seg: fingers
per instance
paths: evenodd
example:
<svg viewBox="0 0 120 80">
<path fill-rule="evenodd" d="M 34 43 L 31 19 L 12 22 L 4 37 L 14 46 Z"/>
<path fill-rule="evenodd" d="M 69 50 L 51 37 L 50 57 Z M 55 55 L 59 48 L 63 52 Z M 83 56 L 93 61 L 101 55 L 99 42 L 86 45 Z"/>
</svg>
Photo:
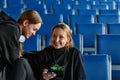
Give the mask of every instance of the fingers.
<svg viewBox="0 0 120 80">
<path fill-rule="evenodd" d="M 54 72 L 48 72 L 48 69 L 44 69 L 43 71 L 43 75 L 42 73 L 44 79 L 47 80 L 54 78 L 56 75 Z"/>
<path fill-rule="evenodd" d="M 44 69 L 43 72 L 43 73 L 47 73 L 48 71 L 48 69 Z"/>
</svg>

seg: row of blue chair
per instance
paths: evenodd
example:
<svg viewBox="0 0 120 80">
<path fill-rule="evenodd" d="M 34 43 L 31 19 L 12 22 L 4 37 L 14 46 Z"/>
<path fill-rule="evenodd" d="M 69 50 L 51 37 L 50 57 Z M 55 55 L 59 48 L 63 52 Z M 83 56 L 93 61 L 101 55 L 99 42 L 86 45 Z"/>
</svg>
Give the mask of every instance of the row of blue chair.
<svg viewBox="0 0 120 80">
<path fill-rule="evenodd" d="M 119 7 L 119 2 L 113 1 L 101 1 L 103 2 L 95 1 L 81 1 L 77 0 L 79 1 L 75 0 L 77 1 L 71 0 L 62 1 L 58 0 L 59 1 L 55 0 L 48 0 L 44 1 L 44 2 L 40 4 L 37 2 L 36 3 L 40 5 L 42 4 L 43 5 L 44 3 L 49 10 L 51 6 L 52 8 L 53 6 L 53 10 L 55 8 L 59 8 L 74 9 L 118 9 Z M 32 3 L 28 2 L 30 3 L 24 3 L 29 5 Z"/>
<path fill-rule="evenodd" d="M 23 50 L 26 51 L 38 51 L 45 48 L 46 47 L 50 45 L 50 35 L 51 37 L 50 33 L 48 36 L 48 34 L 44 35 L 46 34 L 41 35 L 37 34 L 36 36 L 33 36 L 26 40 L 23 44 Z M 80 50 L 83 55 L 83 43 L 82 45 L 83 41 L 83 36 L 80 34 L 75 34 L 77 35 L 72 35 L 74 43 L 74 46 Z M 31 42 L 32 42 L 32 43 L 31 44 Z"/>
<path fill-rule="evenodd" d="M 71 15 L 71 18 L 69 19 L 71 22 L 70 22 L 70 27 L 71 27 L 73 34 L 83 34 L 85 36 L 86 35 L 86 37 L 84 38 L 85 40 L 84 40 L 84 45 L 86 47 L 90 46 L 92 44 L 92 47 L 95 47 L 93 46 L 94 44 L 93 43 L 94 43 L 94 39 L 93 38 L 95 34 L 116 33 L 116 34 L 119 33 L 119 29 L 118 29 L 120 24 L 116 22 L 116 24 L 115 23 L 114 24 L 108 24 L 108 22 L 106 22 L 106 24 L 102 24 L 102 23 L 105 23 L 104 21 L 102 22 L 102 20 L 106 20 L 106 21 L 109 21 L 110 19 L 111 18 L 112 21 L 109 22 L 112 22 L 115 21 L 114 18 L 111 17 L 111 16 L 108 16 L 108 18 L 104 19 L 105 17 L 102 15 L 102 17 L 99 16 L 100 19 L 101 19 L 101 23 L 95 23 L 91 21 L 95 21 L 91 17 L 94 17 L 90 15 L 87 15 L 87 16 L 86 15 L 83 15 L 81 16 L 81 15 Z M 43 18 L 43 24 L 41 28 L 37 33 L 41 35 L 47 34 L 46 35 L 48 34 L 51 33 L 51 30 L 54 25 L 61 22 L 64 22 L 64 19 L 65 17 L 62 16 L 62 15 L 56 14 L 56 15 L 53 15 L 53 14 L 47 14 L 41 17 Z M 117 16 L 116 17 L 118 20 L 119 21 L 119 18 L 117 18 Z M 88 42 L 88 39 L 91 40 Z M 103 18 L 103 19 L 100 18 Z M 109 20 L 108 19 L 109 18 Z M 88 20 L 86 21 L 86 20 Z M 91 35 L 93 35 L 91 36 Z M 87 46 L 87 45 L 89 45 Z M 80 18 L 79 17 L 80 17 Z M 110 17 L 110 18 L 109 18 Z M 52 20 L 51 20 L 52 19 Z M 112 20 L 113 19 L 113 20 Z M 115 27 L 114 27 L 115 26 Z"/>
<path fill-rule="evenodd" d="M 116 8 L 117 4 L 115 4 L 113 0 L 113 2 L 101 2 L 101 4 L 97 5 L 95 5 L 95 4 L 91 6 L 85 4 L 87 4 L 86 1 L 83 5 L 81 1 L 80 4 L 75 4 L 74 6 L 72 5 L 70 7 L 70 3 L 67 2 L 71 2 L 71 4 L 75 3 L 74 2 L 73 0 L 69 1 L 54 0 L 44 0 L 46 1 L 42 0 L 44 1 L 36 0 L 37 1 L 33 0 L 29 1 L 27 0 L 21 1 L 23 0 L 18 1 L 14 1 L 16 5 L 11 5 L 11 2 L 9 0 L 5 2 L 5 0 L 3 0 L 4 4 L 3 5 L 3 9 L 5 5 L 6 7 L 5 8 L 12 10 L 14 8 L 19 7 L 20 9 L 20 6 L 24 7 L 24 9 L 32 9 L 30 8 L 42 9 L 40 8 L 44 9 L 44 8 L 48 10 L 56 9 L 57 8 L 58 9 L 59 8 L 74 9 L 105 9 L 112 8 L 110 9 L 114 8 L 112 9 L 118 9 Z M 61 1 L 61 4 L 58 3 Z M 110 3 L 110 6 L 107 4 Z M 118 2 L 118 7 L 119 7 L 119 3 Z M 111 8 L 112 3 L 113 5 Z M 33 5 L 34 4 L 34 6 L 30 6 Z M 68 4 L 63 4 L 66 3 Z M 89 2 L 88 0 L 87 2 Z M 6 6 L 5 4 L 6 2 Z M 2 7 L 2 4 L 1 5 Z"/>
<path fill-rule="evenodd" d="M 76 25 L 77 24 L 119 24 L 120 22 L 120 15 L 96 15 L 98 16 L 90 15 L 70 15 L 70 19 L 69 20 L 70 26 L 73 31 L 73 33 L 75 33 Z"/>
<path fill-rule="evenodd" d="M 88 8 L 90 8 L 86 5 L 84 5 L 80 4 L 82 5 L 77 5 L 73 7 L 72 7 L 68 4 L 69 5 L 63 4 L 57 4 L 53 3 L 55 4 L 51 6 L 46 4 L 48 4 L 49 1 L 50 3 L 49 4 L 55 1 L 52 0 L 48 1 L 44 1 L 44 4 L 41 3 L 40 5 L 39 1 L 35 0 L 37 1 L 31 1 L 33 0 L 29 1 L 25 0 L 24 2 L 20 1 L 15 1 L 16 5 L 10 5 L 11 2 L 9 1 L 6 2 L 6 8 L 4 8 L 0 7 L 3 9 L 12 16 L 16 19 L 17 19 L 17 17 L 23 10 L 31 9 L 35 9 L 39 11 L 41 14 L 46 13 L 52 12 L 51 13 L 55 11 L 53 10 L 60 9 L 58 10 L 62 9 L 66 9 L 64 8 L 69 9 L 75 9 L 73 10 L 79 9 L 80 10 L 85 8 L 83 7 Z M 11 10 L 15 8 L 16 9 L 17 7 L 17 10 L 14 11 L 18 11 L 19 12 L 14 12 Z M 104 8 L 102 7 L 98 8 L 96 7 L 99 11 L 100 8 Z M 86 9 L 84 10 L 89 10 L 90 13 L 90 9 Z M 83 11 L 80 12 L 80 11 L 79 10 L 80 15 L 81 13 L 81 12 L 85 12 Z M 5 0 L 3 0 L 3 1 L 5 5 Z M 95 6 L 99 6 L 97 5 L 92 5 Z M 15 15 L 16 13 L 18 15 L 16 16 Z M 34 4 L 34 6 L 30 6 L 33 5 Z M 56 1 L 58 0 L 54 0 Z M 92 10 L 94 10 L 93 8 Z M 113 8 L 112 10 L 114 10 Z"/>
<path fill-rule="evenodd" d="M 95 49 L 95 36 L 98 34 L 120 34 L 120 24 L 106 24 L 108 25 L 104 24 L 99 24 L 101 23 L 97 24 L 77 24 L 76 27 L 76 34 L 82 34 L 83 36 L 83 46 L 84 50 L 82 51 L 89 52 L 90 52 L 90 51 L 94 53 Z"/>
</svg>

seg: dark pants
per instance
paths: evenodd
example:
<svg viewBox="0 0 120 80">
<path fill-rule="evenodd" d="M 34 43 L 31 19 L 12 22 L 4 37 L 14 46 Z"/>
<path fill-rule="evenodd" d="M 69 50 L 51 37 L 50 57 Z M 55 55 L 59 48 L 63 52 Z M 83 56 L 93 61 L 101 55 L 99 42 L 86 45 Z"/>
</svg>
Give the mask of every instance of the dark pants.
<svg viewBox="0 0 120 80">
<path fill-rule="evenodd" d="M 13 65 L 8 65 L 6 68 L 6 80 L 35 80 L 33 72 L 27 60 L 23 58 L 20 58 L 16 60 Z"/>
</svg>

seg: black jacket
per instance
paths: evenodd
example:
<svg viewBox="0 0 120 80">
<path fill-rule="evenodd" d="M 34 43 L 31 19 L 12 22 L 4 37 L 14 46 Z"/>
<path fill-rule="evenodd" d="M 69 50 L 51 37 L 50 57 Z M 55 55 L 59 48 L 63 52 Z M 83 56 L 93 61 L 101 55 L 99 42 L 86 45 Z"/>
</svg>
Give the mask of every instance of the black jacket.
<svg viewBox="0 0 120 80">
<path fill-rule="evenodd" d="M 84 63 L 83 60 L 82 55 L 79 50 L 78 50 L 75 48 L 71 48 L 69 52 L 66 52 L 65 48 L 57 49 L 55 49 L 51 46 L 48 47 L 41 51 L 35 52 L 31 52 L 34 54 L 27 54 L 27 53 L 23 56 L 26 58 L 27 58 L 30 64 L 33 69 L 35 75 L 37 79 L 38 80 L 42 80 L 42 73 L 43 69 L 47 68 L 48 69 L 50 70 L 48 71 L 52 71 L 55 72 L 57 75 L 57 77 L 53 79 L 50 80 L 86 80 L 86 77 L 83 64 Z M 55 67 L 55 65 L 59 65 L 59 69 L 57 70 L 52 69 L 52 67 Z"/>
<path fill-rule="evenodd" d="M 20 33 L 21 33 L 17 23 L 16 21 L 4 12 L 1 10 L 0 11 L 0 68 L 2 69 L 6 63 L 7 63 L 11 64 L 15 59 L 19 57 L 19 41 Z"/>
</svg>

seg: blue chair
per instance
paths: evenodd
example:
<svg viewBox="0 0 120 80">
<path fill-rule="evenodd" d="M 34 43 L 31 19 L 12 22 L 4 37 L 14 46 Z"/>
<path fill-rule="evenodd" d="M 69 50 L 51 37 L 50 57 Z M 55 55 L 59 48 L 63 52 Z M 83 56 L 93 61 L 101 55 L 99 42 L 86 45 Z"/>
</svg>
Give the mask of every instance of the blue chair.
<svg viewBox="0 0 120 80">
<path fill-rule="evenodd" d="M 46 4 L 40 4 L 36 3 L 34 6 L 30 6 L 33 4 L 27 4 L 26 8 L 25 9 L 25 10 L 32 9 L 39 11 L 41 13 L 43 12 L 40 10 L 47 10 Z"/>
<path fill-rule="evenodd" d="M 107 10 L 109 9 L 109 6 L 105 4 L 97 4 L 95 5 L 91 5 L 91 9 L 93 9 L 104 10 L 104 9 Z"/>
<path fill-rule="evenodd" d="M 80 50 L 83 55 L 83 35 L 79 34 L 73 34 L 72 36 L 74 44 L 75 47 Z"/>
<path fill-rule="evenodd" d="M 51 35 L 51 33 L 53 26 L 59 23 L 63 22 L 63 16 L 59 14 L 44 14 L 46 15 L 41 15 L 43 22 L 43 23 L 39 31 L 37 31 L 37 34 L 41 35 L 41 39 L 42 49 L 47 46 L 49 45 L 49 40 L 45 40 L 47 39 L 45 38 L 49 39 L 47 37 L 47 35 Z"/>
<path fill-rule="evenodd" d="M 96 21 L 96 17 L 93 15 L 70 15 L 70 26 L 73 31 L 74 34 L 76 32 L 74 32 L 76 24 L 82 24 L 95 23 Z"/>
<path fill-rule="evenodd" d="M 81 0 L 80 3 L 80 5 L 93 5 L 94 2 L 92 0 L 86 1 L 88 0 Z"/>
<path fill-rule="evenodd" d="M 28 39 L 26 39 L 26 40 L 23 44 L 23 51 L 37 51 L 41 50 L 41 36 L 39 35 L 35 35 L 37 36 L 33 36 Z"/>
<path fill-rule="evenodd" d="M 114 1 L 103 1 L 99 3 L 102 5 L 108 5 L 110 11 L 111 10 L 115 10 L 116 8 L 116 2 Z"/>
<path fill-rule="evenodd" d="M 117 4 L 117 9 L 120 9 L 120 3 Z"/>
<path fill-rule="evenodd" d="M 78 9 L 78 14 L 81 15 L 99 15 L 99 10 L 93 9 Z"/>
<path fill-rule="evenodd" d="M 14 19 L 17 20 L 22 11 L 22 8 L 20 7 L 16 7 L 17 10 L 13 11 L 12 12 L 13 8 L 3 8 L 4 11 L 8 14 Z"/>
<path fill-rule="evenodd" d="M 105 34 L 106 33 L 106 29 L 104 25 L 105 24 L 77 24 L 76 27 L 76 34 L 82 34 L 83 36 L 83 46 L 85 53 L 86 51 L 90 51 L 94 52 L 95 51 L 94 47 L 95 49 L 95 35 L 98 34 Z M 92 49 L 92 50 L 91 51 L 91 49 Z"/>
<path fill-rule="evenodd" d="M 119 15 L 120 11 L 120 10 L 116 9 L 115 10 L 113 9 L 109 10 L 99 10 L 100 15 Z"/>
<path fill-rule="evenodd" d="M 91 0 L 93 1 L 104 2 L 108 1 L 106 0 Z"/>
<path fill-rule="evenodd" d="M 62 14 L 63 16 L 63 22 L 67 24 L 69 24 L 69 16 L 72 15 L 76 15 L 77 14 L 75 9 L 53 9 L 55 15 L 56 14 Z"/>
<path fill-rule="evenodd" d="M 27 0 L 24 0 L 24 4 L 30 4 L 28 5 L 33 4 L 34 4 L 35 7 L 36 4 L 40 4 L 36 1 L 38 0 L 29 0 L 31 1 Z M 18 0 L 16 0 L 16 1 L 17 1 Z"/>
<path fill-rule="evenodd" d="M 108 55 L 85 55 L 83 56 L 84 58 L 84 65 L 86 74 L 87 80 L 112 80 L 111 77 L 111 57 Z"/>
<path fill-rule="evenodd" d="M 73 4 L 72 9 L 90 9 L 92 7 L 90 5 L 86 4 L 82 4 L 78 5 L 74 5 Z"/>
<path fill-rule="evenodd" d="M 120 15 L 97 15 L 98 24 L 99 23 L 103 23 L 107 24 L 112 23 L 120 23 Z"/>
<path fill-rule="evenodd" d="M 73 6 L 74 5 L 79 5 L 80 3 L 80 1 L 78 0 L 61 0 L 63 5 L 64 3 L 65 5 L 69 4 Z"/>
<path fill-rule="evenodd" d="M 120 24 L 107 24 L 107 30 L 108 34 L 120 34 Z"/>
<path fill-rule="evenodd" d="M 103 35 L 96 35 L 96 45 L 95 43 L 96 47 L 96 53 L 101 54 L 102 54 L 102 53 L 111 55 L 112 59 L 112 63 L 115 64 L 120 64 L 120 46 L 119 48 L 120 42 L 120 35 L 116 34 L 118 35 L 112 34 L 105 34 Z"/>
<path fill-rule="evenodd" d="M 4 8 L 5 4 L 4 5 L 4 0 L 0 0 L 0 8 Z"/>
<path fill-rule="evenodd" d="M 52 13 L 52 9 L 54 4 L 57 4 L 61 1 L 59 0 L 43 0 L 43 2 L 46 6 L 46 10 L 47 8 L 48 13 Z"/>
<path fill-rule="evenodd" d="M 21 13 L 22 11 L 23 13 L 24 8 L 24 4 L 21 3 L 21 0 L 17 1 L 18 0 L 14 0 L 14 4 L 13 6 L 11 0 L 8 0 L 6 6 L 7 7 L 2 8 L 4 11 L 16 20 L 18 19 L 18 17 Z M 5 2 L 5 1 L 4 0 L 4 2 Z M 13 10 L 14 10 L 14 11 L 13 12 Z"/>
<path fill-rule="evenodd" d="M 56 24 L 63 22 L 63 15 L 59 14 L 43 14 L 45 15 L 41 15 L 43 22 L 43 23 L 40 29 L 37 33 L 41 35 L 44 34 L 50 34 L 53 26 Z"/>
<path fill-rule="evenodd" d="M 116 34 L 118 35 L 112 34 L 108 34 L 104 35 L 96 35 L 96 53 L 99 54 L 104 54 L 102 53 L 110 55 L 112 60 L 112 72 L 113 70 L 112 76 L 113 80 L 120 80 L 120 75 L 119 77 L 120 71 L 120 46 L 119 48 L 120 42 L 120 35 Z"/>
<path fill-rule="evenodd" d="M 61 3 L 63 4 L 53 4 L 52 8 L 53 6 L 53 9 L 72 9 L 71 5 L 69 4 Z"/>
</svg>

